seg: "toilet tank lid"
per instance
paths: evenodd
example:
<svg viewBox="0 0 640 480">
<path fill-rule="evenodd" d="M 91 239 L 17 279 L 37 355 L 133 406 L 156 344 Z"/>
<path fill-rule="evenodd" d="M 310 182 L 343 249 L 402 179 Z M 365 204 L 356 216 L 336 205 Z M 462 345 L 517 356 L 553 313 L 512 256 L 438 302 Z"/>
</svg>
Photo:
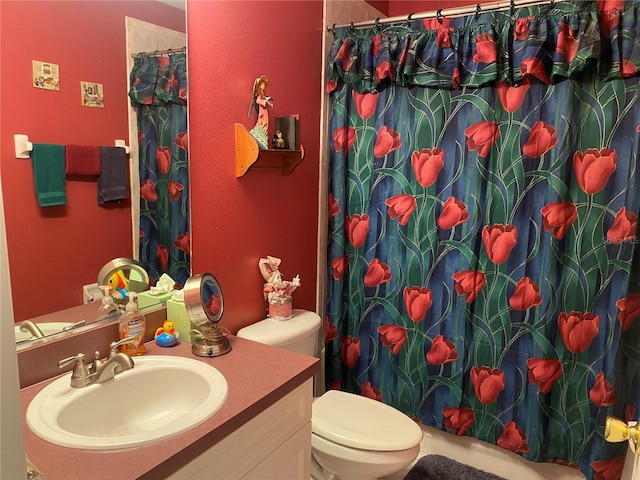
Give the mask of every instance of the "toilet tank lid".
<svg viewBox="0 0 640 480">
<path fill-rule="evenodd" d="M 313 402 L 312 411 L 312 432 L 334 443 L 348 447 L 364 450 L 389 451 L 398 451 L 410 449 L 419 444 L 423 438 L 422 431 L 415 421 L 395 408 L 367 397 L 336 390 L 329 390 Z"/>
<path fill-rule="evenodd" d="M 268 318 L 243 328 L 238 331 L 237 336 L 243 338 L 269 345 L 276 346 L 286 345 L 315 332 L 320 328 L 320 317 L 317 313 L 299 309 L 294 309 L 292 318 L 285 320 L 280 320 Z"/>
</svg>

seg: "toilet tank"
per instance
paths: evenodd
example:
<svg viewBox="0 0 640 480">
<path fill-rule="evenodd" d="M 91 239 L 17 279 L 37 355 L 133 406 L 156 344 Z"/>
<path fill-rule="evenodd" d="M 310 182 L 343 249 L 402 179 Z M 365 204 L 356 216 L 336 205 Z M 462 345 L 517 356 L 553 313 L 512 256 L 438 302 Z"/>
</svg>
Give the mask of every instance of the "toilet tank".
<svg viewBox="0 0 640 480">
<path fill-rule="evenodd" d="M 317 341 L 320 328 L 320 317 L 316 313 L 299 309 L 294 309 L 292 318 L 285 320 L 280 320 L 272 318 L 267 318 L 239 330 L 236 336 L 265 344 L 280 347 L 292 351 L 310 356 L 316 356 Z"/>
</svg>

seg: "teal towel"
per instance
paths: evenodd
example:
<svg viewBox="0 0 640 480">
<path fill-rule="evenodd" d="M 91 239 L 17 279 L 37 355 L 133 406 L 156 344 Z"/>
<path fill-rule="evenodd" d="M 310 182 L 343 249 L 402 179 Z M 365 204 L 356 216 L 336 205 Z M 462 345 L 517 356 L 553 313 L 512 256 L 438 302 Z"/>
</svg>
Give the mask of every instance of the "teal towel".
<svg viewBox="0 0 640 480">
<path fill-rule="evenodd" d="M 65 187 L 65 149 L 63 145 L 47 144 L 34 144 L 32 154 L 31 153 L 36 193 L 40 207 L 45 207 L 61 205 L 65 205 L 67 201 Z"/>
</svg>

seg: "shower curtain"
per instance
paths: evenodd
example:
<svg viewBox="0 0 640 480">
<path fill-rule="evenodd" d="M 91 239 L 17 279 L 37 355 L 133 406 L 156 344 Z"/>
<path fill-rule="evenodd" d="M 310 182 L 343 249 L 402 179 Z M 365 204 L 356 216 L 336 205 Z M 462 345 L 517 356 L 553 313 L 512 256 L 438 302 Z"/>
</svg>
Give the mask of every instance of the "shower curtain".
<svg viewBox="0 0 640 480">
<path fill-rule="evenodd" d="M 635 420 L 640 387 L 640 292 L 637 267 L 633 267 L 639 204 L 640 83 L 636 72 L 640 64 L 640 5 L 621 1 L 581 1 L 474 14 L 462 18 L 421 20 L 361 29 L 337 28 L 328 63 L 328 91 L 331 101 L 328 210 L 329 228 L 325 330 L 327 387 L 354 392 L 390 404 L 418 421 L 458 435 L 471 435 L 538 462 L 553 462 L 580 469 L 587 478 L 614 479 L 620 476 L 627 444 L 609 444 L 603 439 L 606 415 Z"/>
<path fill-rule="evenodd" d="M 153 55 L 136 57 L 130 76 L 130 97 L 132 106 L 136 107 L 139 150 L 140 199 L 140 236 L 139 261 L 147 270 L 153 281 L 157 281 L 164 272 L 182 286 L 190 274 L 190 236 L 187 111 L 187 65 L 185 52 L 177 52 L 162 56 Z"/>
</svg>

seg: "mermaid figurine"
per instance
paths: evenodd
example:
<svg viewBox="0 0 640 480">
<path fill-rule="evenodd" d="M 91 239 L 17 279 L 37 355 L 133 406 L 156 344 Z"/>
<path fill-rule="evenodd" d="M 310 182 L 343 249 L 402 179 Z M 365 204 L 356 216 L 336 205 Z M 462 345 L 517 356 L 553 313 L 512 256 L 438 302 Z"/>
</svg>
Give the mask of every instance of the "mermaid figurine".
<svg viewBox="0 0 640 480">
<path fill-rule="evenodd" d="M 255 125 L 250 132 L 249 132 L 256 141 L 261 149 L 268 150 L 269 135 L 268 137 L 269 120 L 268 109 L 273 107 L 272 98 L 266 95 L 266 89 L 269 81 L 265 74 L 254 80 L 253 97 L 249 112 L 250 119 L 254 110 L 257 112 L 258 117 Z"/>
</svg>

